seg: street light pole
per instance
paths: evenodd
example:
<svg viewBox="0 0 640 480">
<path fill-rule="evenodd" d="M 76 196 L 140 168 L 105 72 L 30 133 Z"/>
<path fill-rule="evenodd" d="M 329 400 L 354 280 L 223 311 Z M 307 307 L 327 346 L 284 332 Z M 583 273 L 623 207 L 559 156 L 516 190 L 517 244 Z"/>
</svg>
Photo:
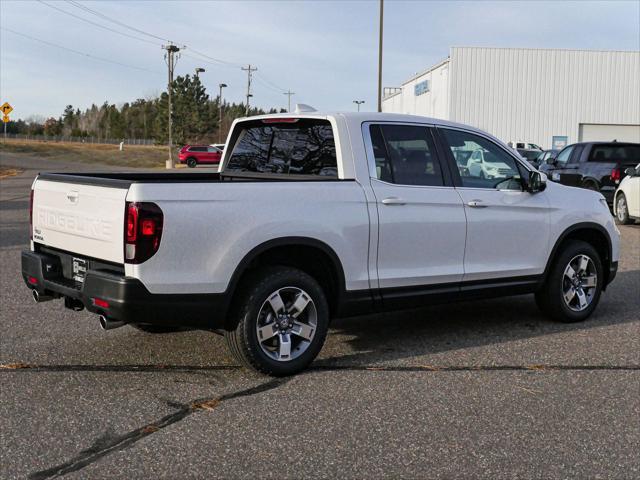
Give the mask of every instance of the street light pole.
<svg viewBox="0 0 640 480">
<path fill-rule="evenodd" d="M 218 136 L 218 143 L 222 143 L 222 138 L 223 124 L 222 126 L 223 118 L 223 110 L 222 89 L 228 86 L 224 83 L 220 83 L 219 86 L 219 122 L 218 131 L 219 129 Z"/>
<path fill-rule="evenodd" d="M 195 76 L 199 78 L 199 74 L 205 72 L 206 70 L 204 68 L 198 67 L 196 68 L 195 69 Z"/>
<path fill-rule="evenodd" d="M 361 104 L 363 104 L 366 102 L 363 100 L 354 100 L 353 103 L 355 103 L 357 106 L 357 111 L 360 112 L 360 108 Z"/>
<path fill-rule="evenodd" d="M 379 0 L 379 44 L 378 67 L 378 89 L 377 93 L 378 101 L 377 103 L 378 107 L 378 112 L 382 112 L 382 62 L 383 40 L 383 22 L 384 0 Z"/>
</svg>

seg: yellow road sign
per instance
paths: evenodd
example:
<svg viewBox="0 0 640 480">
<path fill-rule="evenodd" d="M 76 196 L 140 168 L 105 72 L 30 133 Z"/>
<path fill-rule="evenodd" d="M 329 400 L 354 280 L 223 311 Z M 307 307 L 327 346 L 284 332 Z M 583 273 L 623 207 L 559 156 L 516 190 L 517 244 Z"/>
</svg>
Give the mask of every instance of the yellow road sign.
<svg viewBox="0 0 640 480">
<path fill-rule="evenodd" d="M 9 116 L 7 115 L 3 115 L 3 121 L 4 123 L 8 123 L 10 120 Z"/>
<path fill-rule="evenodd" d="M 5 102 L 0 108 L 0 109 L 5 116 L 6 116 L 13 111 L 13 107 L 7 102 Z"/>
</svg>

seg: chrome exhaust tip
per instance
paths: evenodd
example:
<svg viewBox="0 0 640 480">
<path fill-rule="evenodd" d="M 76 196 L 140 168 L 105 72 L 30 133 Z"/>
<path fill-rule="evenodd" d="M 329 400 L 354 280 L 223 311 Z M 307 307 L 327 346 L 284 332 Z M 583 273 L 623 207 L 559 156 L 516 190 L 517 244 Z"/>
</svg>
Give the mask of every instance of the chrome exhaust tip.
<svg viewBox="0 0 640 480">
<path fill-rule="evenodd" d="M 116 320 L 110 319 L 104 315 L 100 315 L 99 318 L 99 322 L 102 329 L 106 331 L 107 330 L 118 328 L 125 325 L 125 322 Z"/>
<path fill-rule="evenodd" d="M 47 301 L 53 300 L 54 297 L 49 295 L 40 294 L 37 290 L 33 289 L 32 292 L 32 296 L 36 304 L 37 303 L 41 303 Z"/>
</svg>

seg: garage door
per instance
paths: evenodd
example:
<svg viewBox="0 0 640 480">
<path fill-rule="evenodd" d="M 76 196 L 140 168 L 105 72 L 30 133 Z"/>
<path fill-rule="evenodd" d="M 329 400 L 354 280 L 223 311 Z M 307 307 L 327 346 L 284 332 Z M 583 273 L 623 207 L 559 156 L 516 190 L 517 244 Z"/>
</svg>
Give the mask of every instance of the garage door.
<svg viewBox="0 0 640 480">
<path fill-rule="evenodd" d="M 580 141 L 610 141 L 615 140 L 620 141 L 640 143 L 640 125 L 626 125 L 604 124 L 580 124 L 579 133 Z"/>
</svg>

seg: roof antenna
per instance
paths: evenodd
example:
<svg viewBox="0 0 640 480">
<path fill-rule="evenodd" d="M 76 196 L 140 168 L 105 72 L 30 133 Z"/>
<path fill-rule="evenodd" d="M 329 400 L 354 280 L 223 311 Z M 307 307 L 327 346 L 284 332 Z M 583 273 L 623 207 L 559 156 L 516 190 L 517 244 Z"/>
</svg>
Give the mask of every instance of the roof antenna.
<svg viewBox="0 0 640 480">
<path fill-rule="evenodd" d="M 296 104 L 294 113 L 298 114 L 301 113 L 315 112 L 318 111 L 314 108 L 306 104 Z"/>
</svg>

